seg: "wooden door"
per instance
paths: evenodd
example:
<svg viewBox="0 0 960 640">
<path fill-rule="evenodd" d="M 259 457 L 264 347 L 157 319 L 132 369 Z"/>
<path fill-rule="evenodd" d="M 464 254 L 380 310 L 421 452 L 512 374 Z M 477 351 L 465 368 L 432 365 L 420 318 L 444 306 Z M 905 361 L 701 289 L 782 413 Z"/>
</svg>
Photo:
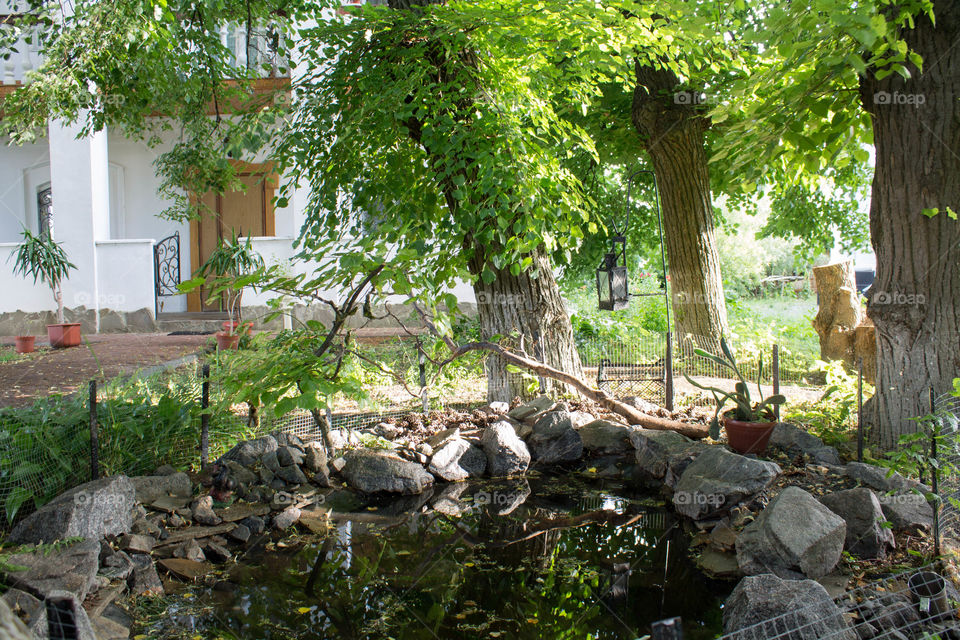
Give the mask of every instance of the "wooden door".
<svg viewBox="0 0 960 640">
<path fill-rule="evenodd" d="M 199 198 L 203 212 L 200 219 L 191 221 L 191 262 L 194 272 L 205 262 L 221 241 L 230 239 L 235 235 L 243 237 L 275 236 L 275 222 L 272 201 L 276 179 L 264 166 L 246 165 L 245 169 L 237 175 L 247 189 L 221 193 L 207 193 Z M 203 311 L 216 312 L 227 311 L 224 299 L 208 301 L 209 295 L 205 290 L 188 295 L 188 311 Z"/>
</svg>

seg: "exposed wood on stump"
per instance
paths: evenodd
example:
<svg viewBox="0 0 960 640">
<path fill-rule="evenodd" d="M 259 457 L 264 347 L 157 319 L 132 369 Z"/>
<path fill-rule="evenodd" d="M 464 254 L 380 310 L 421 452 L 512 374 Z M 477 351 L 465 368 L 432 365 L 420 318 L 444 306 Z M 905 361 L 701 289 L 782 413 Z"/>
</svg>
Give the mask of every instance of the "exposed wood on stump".
<svg viewBox="0 0 960 640">
<path fill-rule="evenodd" d="M 819 336 L 821 359 L 826 361 L 841 360 L 849 367 L 855 366 L 854 333 L 864 316 L 856 287 L 852 261 L 846 261 L 813 268 L 819 300 L 819 307 L 813 325 Z"/>
</svg>

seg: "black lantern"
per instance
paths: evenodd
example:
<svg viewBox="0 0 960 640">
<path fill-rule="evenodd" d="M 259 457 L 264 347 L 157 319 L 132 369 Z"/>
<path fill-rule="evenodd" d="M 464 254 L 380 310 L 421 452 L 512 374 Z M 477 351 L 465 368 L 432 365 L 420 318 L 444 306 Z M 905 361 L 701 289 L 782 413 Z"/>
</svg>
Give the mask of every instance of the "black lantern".
<svg viewBox="0 0 960 640">
<path fill-rule="evenodd" d="M 605 254 L 601 265 L 596 272 L 599 309 L 610 311 L 624 309 L 629 305 L 628 276 L 625 258 L 625 236 L 617 236 L 613 237 L 612 251 Z"/>
</svg>

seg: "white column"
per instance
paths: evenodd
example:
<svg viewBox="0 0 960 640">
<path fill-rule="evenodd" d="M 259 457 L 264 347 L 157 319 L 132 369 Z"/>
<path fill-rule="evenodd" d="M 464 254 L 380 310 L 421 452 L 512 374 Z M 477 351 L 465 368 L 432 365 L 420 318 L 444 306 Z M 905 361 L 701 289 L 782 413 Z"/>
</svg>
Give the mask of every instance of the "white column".
<svg viewBox="0 0 960 640">
<path fill-rule="evenodd" d="M 96 241 L 109 239 L 109 173 L 107 134 L 106 129 L 86 138 L 76 138 L 82 127 L 78 124 L 64 125 L 58 122 L 49 122 L 50 167 L 53 204 L 53 238 L 62 243 L 69 260 L 77 266 L 63 285 L 63 299 L 65 307 L 84 306 L 95 311 L 95 328 L 99 332 L 99 296 L 96 251 Z"/>
</svg>

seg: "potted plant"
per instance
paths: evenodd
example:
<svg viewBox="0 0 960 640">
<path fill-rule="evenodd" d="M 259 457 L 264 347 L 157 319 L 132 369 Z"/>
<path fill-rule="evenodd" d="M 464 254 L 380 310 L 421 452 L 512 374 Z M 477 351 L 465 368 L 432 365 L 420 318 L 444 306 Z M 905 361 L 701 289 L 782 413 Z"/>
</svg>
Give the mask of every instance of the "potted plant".
<svg viewBox="0 0 960 640">
<path fill-rule="evenodd" d="M 24 321 L 19 324 L 16 336 L 15 337 L 15 351 L 19 354 L 25 354 L 35 352 L 35 336 L 26 334 L 27 323 Z"/>
<path fill-rule="evenodd" d="M 32 276 L 34 283 L 40 280 L 50 287 L 57 305 L 57 323 L 47 325 L 48 337 L 51 346 L 57 348 L 77 346 L 81 343 L 80 323 L 64 323 L 64 312 L 61 283 L 76 266 L 68 260 L 62 246 L 49 235 L 35 235 L 25 228 L 23 232 L 23 242 L 17 250 L 13 272 L 24 277 Z"/>
<path fill-rule="evenodd" d="M 732 371 L 738 380 L 732 392 L 699 384 L 685 375 L 686 380 L 698 388 L 712 393 L 716 403 L 716 412 L 710 423 L 710 436 L 715 439 L 719 437 L 720 420 L 721 414 L 730 447 L 741 454 L 754 453 L 762 453 L 766 448 L 771 434 L 776 425 L 776 416 L 773 408 L 786 402 L 784 395 L 772 395 L 764 399 L 760 383 L 763 373 L 763 361 L 761 356 L 758 369 L 757 386 L 759 401 L 754 403 L 751 398 L 748 386 L 725 340 L 722 337 L 720 342 L 722 355 L 718 356 L 701 349 L 695 349 L 694 354 L 708 359 Z M 723 411 L 728 401 L 732 401 L 734 406 L 727 411 Z"/>
</svg>

